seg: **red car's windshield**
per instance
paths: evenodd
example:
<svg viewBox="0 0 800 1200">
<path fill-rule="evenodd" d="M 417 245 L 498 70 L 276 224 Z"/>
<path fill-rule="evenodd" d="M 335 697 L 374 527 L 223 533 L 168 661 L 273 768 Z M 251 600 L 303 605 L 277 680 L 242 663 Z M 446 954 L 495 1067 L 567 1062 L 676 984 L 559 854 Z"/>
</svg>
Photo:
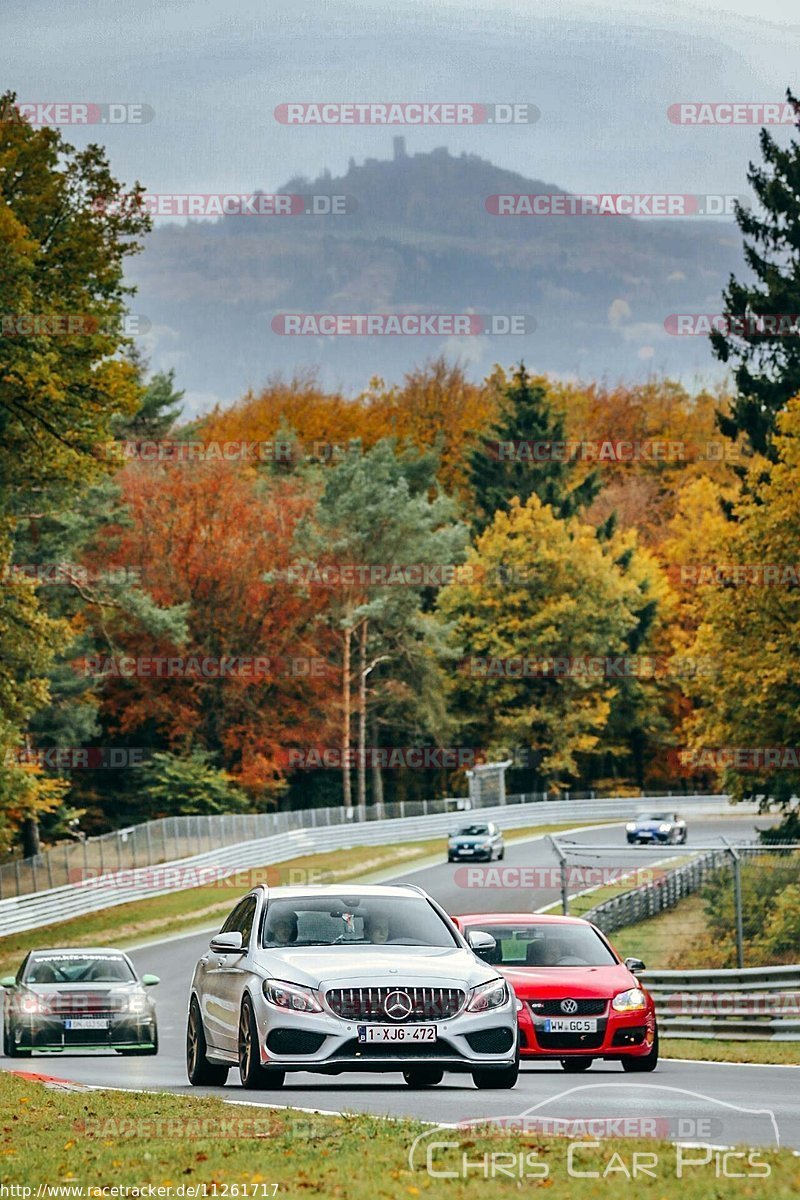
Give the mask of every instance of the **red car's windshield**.
<svg viewBox="0 0 800 1200">
<path fill-rule="evenodd" d="M 614 965 L 617 961 L 600 936 L 590 926 L 562 924 L 554 925 L 517 923 L 506 925 L 485 924 L 471 924 L 465 927 L 464 934 L 478 930 L 489 933 L 497 943 L 495 954 L 485 959 L 498 966 L 544 968 L 574 966 L 578 967 Z"/>
</svg>

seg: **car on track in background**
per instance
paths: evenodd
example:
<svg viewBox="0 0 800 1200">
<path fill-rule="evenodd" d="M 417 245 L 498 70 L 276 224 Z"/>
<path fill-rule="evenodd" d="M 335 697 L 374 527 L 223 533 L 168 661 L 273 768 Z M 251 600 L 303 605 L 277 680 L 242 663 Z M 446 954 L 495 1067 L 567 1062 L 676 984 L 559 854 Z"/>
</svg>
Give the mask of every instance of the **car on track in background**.
<svg viewBox="0 0 800 1200">
<path fill-rule="evenodd" d="M 660 812 L 639 814 L 625 825 L 628 844 L 685 844 L 687 839 L 687 824 L 676 812 Z"/>
<path fill-rule="evenodd" d="M 478 821 L 466 824 L 450 834 L 448 841 L 448 862 L 461 861 L 491 861 L 495 858 L 503 860 L 505 852 L 505 841 L 502 833 L 495 823 Z"/>
<path fill-rule="evenodd" d="M 288 1072 L 307 1071 L 331 1074 L 370 1071 L 402 1073 L 409 1087 L 429 1087 L 440 1082 L 445 1072 L 469 1072 L 477 1088 L 512 1088 L 519 1071 L 516 1000 L 502 973 L 478 959 L 476 951 L 494 944 L 484 933 L 465 940 L 433 899 L 416 886 L 257 887 L 240 900 L 196 966 L 189 995 L 186 1048 L 187 1072 L 192 1085 L 223 1085 L 234 1066 L 245 1088 L 279 1088 Z"/>
<path fill-rule="evenodd" d="M 623 963 L 599 929 L 585 920 L 566 916 L 494 913 L 453 917 L 453 921 L 467 938 L 479 933 L 490 934 L 496 946 L 478 951 L 483 959 L 503 973 L 517 995 L 521 1059 L 558 1060 L 567 1072 L 583 1072 L 598 1058 L 620 1062 L 625 1071 L 644 1072 L 655 1070 L 658 1060 L 658 1034 L 654 1000 L 633 974 L 645 969 L 641 960 L 630 958 Z"/>
<path fill-rule="evenodd" d="M 140 978 L 127 955 L 114 948 L 55 948 L 28 952 L 16 975 L 0 979 L 4 992 L 3 1051 L 7 1057 L 30 1056 L 34 1050 L 57 1052 L 68 1050 L 113 1050 L 125 1055 L 152 1055 L 158 1052 L 158 1032 L 155 1006 L 148 989 L 159 982 L 158 976 L 145 974 Z"/>
</svg>

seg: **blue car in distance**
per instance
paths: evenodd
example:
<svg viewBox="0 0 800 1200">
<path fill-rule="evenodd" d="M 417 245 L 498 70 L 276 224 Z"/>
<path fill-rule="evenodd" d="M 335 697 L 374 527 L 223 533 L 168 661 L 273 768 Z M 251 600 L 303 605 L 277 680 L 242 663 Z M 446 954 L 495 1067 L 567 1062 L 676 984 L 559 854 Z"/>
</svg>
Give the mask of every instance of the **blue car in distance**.
<svg viewBox="0 0 800 1200">
<path fill-rule="evenodd" d="M 628 844 L 685 844 L 687 839 L 687 824 L 677 813 L 663 812 L 640 814 L 625 825 Z"/>
</svg>

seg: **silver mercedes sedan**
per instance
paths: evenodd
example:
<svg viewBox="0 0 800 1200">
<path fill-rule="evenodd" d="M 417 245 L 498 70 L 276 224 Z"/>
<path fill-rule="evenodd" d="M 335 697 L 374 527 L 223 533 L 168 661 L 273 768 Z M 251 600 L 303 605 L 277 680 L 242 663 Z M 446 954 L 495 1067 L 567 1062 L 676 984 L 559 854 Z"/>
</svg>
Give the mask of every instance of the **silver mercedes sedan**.
<svg viewBox="0 0 800 1200">
<path fill-rule="evenodd" d="M 305 1071 L 338 1074 L 344 1071 L 401 1072 L 410 1087 L 428 1087 L 440 1082 L 445 1071 L 469 1072 L 477 1088 L 513 1088 L 520 1070 L 515 996 L 509 984 L 479 957 L 493 952 L 494 940 L 487 932 L 474 932 L 467 942 L 433 899 L 417 886 L 332 886 L 267 888 L 261 884 L 240 900 L 195 968 L 189 1002 L 186 1049 L 188 1078 L 193 1085 L 222 1085 L 235 1065 L 245 1088 L 278 1088 L 288 1072 Z"/>
</svg>

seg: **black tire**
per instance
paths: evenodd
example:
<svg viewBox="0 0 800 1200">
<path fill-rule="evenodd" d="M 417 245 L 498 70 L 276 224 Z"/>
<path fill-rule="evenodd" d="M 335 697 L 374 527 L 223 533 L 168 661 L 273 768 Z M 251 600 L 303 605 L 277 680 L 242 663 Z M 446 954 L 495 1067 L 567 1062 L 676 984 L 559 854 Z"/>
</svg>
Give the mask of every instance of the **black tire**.
<svg viewBox="0 0 800 1200">
<path fill-rule="evenodd" d="M 623 1070 L 634 1073 L 651 1072 L 655 1070 L 658 1064 L 659 1050 L 659 1044 L 657 1029 L 651 1051 L 648 1055 L 637 1057 L 627 1057 L 622 1059 Z"/>
<path fill-rule="evenodd" d="M 243 1001 L 240 1016 L 238 1042 L 239 1068 L 240 1079 L 243 1087 L 249 1089 L 277 1089 L 283 1086 L 285 1075 L 284 1071 L 265 1068 L 261 1065 L 259 1052 L 258 1031 L 250 999 L 246 996 Z"/>
<path fill-rule="evenodd" d="M 593 1060 L 591 1056 L 577 1056 L 560 1060 L 562 1068 L 568 1073 L 578 1073 L 586 1071 L 591 1067 Z"/>
<path fill-rule="evenodd" d="M 498 860 L 503 860 L 505 855 L 505 847 L 502 847 L 498 855 Z"/>
<path fill-rule="evenodd" d="M 406 1083 L 409 1087 L 416 1088 L 425 1088 L 438 1085 L 442 1081 L 444 1074 L 444 1070 L 431 1067 L 414 1067 L 403 1071 L 403 1076 Z"/>
<path fill-rule="evenodd" d="M 15 1043 L 10 1029 L 7 1029 L 4 1023 L 3 1044 L 4 1055 L 10 1058 L 25 1057 L 31 1057 L 32 1053 L 32 1049 L 22 1047 Z"/>
<path fill-rule="evenodd" d="M 229 1068 L 223 1065 L 213 1064 L 207 1060 L 207 1047 L 201 1015 L 197 1000 L 193 997 L 191 1001 L 187 1023 L 186 1050 L 187 1074 L 190 1083 L 195 1086 L 224 1086 L 227 1080 Z"/>
<path fill-rule="evenodd" d="M 472 1072 L 473 1081 L 476 1087 L 481 1090 L 496 1089 L 510 1090 L 517 1084 L 520 1066 L 519 1044 L 518 1043 L 515 1061 L 511 1066 L 499 1068 L 490 1067 L 477 1069 Z"/>
</svg>

